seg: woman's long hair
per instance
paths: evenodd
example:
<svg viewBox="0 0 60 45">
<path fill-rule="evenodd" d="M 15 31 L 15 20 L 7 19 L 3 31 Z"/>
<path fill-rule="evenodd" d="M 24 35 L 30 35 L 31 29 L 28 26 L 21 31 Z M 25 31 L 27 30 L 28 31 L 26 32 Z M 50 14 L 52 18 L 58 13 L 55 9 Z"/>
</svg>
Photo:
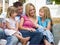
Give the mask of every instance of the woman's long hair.
<svg viewBox="0 0 60 45">
<path fill-rule="evenodd" d="M 36 11 L 35 7 L 32 3 L 28 3 L 27 5 L 26 3 L 25 12 L 26 10 L 26 15 L 29 16 L 30 16 L 29 11 L 30 13 L 30 6 L 33 6 L 35 11 L 34 19 L 35 18 L 36 20 Z"/>
<path fill-rule="evenodd" d="M 39 11 L 44 10 L 44 19 L 50 19 L 51 21 L 51 26 L 53 26 L 52 17 L 51 19 L 50 9 L 48 7 L 44 6 L 42 8 L 41 7 Z M 52 31 L 52 28 L 51 29 Z"/>
</svg>

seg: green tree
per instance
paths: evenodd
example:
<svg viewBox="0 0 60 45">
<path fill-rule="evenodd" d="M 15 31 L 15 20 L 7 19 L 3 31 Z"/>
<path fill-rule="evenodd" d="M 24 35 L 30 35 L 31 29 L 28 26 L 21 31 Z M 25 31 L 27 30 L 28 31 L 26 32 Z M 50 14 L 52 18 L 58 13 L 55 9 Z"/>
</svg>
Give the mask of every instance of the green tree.
<svg viewBox="0 0 60 45">
<path fill-rule="evenodd" d="M 60 0 L 55 0 L 56 5 L 57 4 L 60 4 Z"/>
<path fill-rule="evenodd" d="M 60 4 L 60 0 L 52 0 L 50 1 L 55 1 L 56 4 Z"/>
<path fill-rule="evenodd" d="M 26 0 L 17 0 L 23 3 L 25 3 Z"/>
</svg>

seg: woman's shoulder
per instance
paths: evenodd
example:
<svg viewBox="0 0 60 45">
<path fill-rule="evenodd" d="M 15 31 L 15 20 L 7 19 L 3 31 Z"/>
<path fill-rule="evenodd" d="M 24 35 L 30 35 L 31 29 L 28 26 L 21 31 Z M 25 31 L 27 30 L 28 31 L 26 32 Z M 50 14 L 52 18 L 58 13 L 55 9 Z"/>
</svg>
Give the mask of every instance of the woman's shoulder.
<svg viewBox="0 0 60 45">
<path fill-rule="evenodd" d="M 25 15 L 23 16 L 22 17 L 22 18 L 26 18 L 28 16 Z"/>
<path fill-rule="evenodd" d="M 39 16 L 37 16 L 37 20 L 41 20 L 41 17 Z"/>
<path fill-rule="evenodd" d="M 25 15 L 20 18 L 27 19 L 28 19 L 28 16 Z"/>
</svg>

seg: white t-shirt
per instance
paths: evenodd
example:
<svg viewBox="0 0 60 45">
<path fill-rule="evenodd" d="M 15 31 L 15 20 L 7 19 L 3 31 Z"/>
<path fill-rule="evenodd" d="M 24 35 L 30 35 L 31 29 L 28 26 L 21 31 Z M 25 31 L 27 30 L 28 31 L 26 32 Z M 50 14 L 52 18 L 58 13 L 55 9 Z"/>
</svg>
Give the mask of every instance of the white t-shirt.
<svg viewBox="0 0 60 45">
<path fill-rule="evenodd" d="M 16 28 L 16 21 L 10 18 L 7 18 L 6 21 L 9 22 L 10 27 L 12 28 Z"/>
<path fill-rule="evenodd" d="M 8 35 L 14 35 L 12 34 L 17 33 L 21 35 L 22 34 L 18 31 L 6 28 L 5 30 L 5 34 Z M 16 28 L 16 21 L 10 18 L 7 18 L 6 21 L 8 21 L 11 28 Z"/>
</svg>

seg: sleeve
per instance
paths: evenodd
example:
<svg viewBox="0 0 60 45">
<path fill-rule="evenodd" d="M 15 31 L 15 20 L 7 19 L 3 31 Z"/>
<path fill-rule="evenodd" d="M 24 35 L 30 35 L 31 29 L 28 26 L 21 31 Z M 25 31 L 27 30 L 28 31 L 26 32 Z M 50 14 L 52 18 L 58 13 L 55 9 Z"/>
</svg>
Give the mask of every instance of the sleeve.
<svg viewBox="0 0 60 45">
<path fill-rule="evenodd" d="M 24 19 L 24 20 L 28 18 L 25 16 L 20 17 Z"/>
<path fill-rule="evenodd" d="M 24 18 L 26 16 L 21 16 L 21 18 Z"/>
<path fill-rule="evenodd" d="M 47 19 L 47 22 L 51 22 L 51 20 L 49 19 Z"/>
<path fill-rule="evenodd" d="M 47 24 L 52 21 L 50 19 L 46 19 L 46 22 Z"/>
<path fill-rule="evenodd" d="M 9 18 L 6 18 L 6 21 L 9 22 L 10 22 Z"/>
</svg>

